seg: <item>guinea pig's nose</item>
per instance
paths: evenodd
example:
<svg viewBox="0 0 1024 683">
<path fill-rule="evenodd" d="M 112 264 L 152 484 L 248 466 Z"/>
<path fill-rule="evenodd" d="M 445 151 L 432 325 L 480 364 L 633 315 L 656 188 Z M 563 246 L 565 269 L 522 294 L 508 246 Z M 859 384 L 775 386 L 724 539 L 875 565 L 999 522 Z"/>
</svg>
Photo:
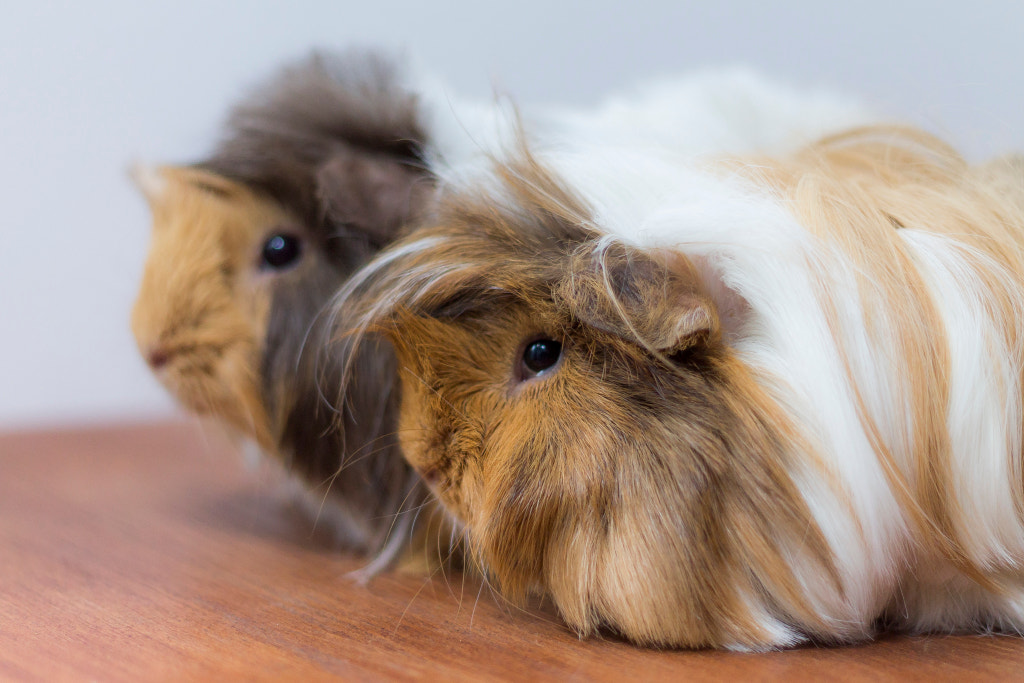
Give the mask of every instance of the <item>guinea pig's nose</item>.
<svg viewBox="0 0 1024 683">
<path fill-rule="evenodd" d="M 172 351 L 166 347 L 161 345 L 152 346 L 146 356 L 147 362 L 153 370 L 159 370 L 167 364 L 173 355 Z"/>
</svg>

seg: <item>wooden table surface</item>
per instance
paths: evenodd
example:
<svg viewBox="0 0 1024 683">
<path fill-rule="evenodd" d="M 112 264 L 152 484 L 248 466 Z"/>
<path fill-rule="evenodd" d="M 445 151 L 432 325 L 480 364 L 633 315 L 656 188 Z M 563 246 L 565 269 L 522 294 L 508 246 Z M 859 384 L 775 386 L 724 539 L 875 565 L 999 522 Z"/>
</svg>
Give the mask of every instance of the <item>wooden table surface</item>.
<svg viewBox="0 0 1024 683">
<path fill-rule="evenodd" d="M 272 468 L 247 468 L 239 454 L 216 430 L 192 422 L 0 435 L 0 680 L 30 680 L 363 679 L 550 679 L 559 680 L 730 679 L 753 680 L 1024 679 L 1024 640 L 1014 637 L 888 637 L 869 645 L 837 649 L 809 648 L 759 655 L 712 652 L 648 651 L 606 638 L 580 641 L 549 612 L 512 610 L 470 580 L 454 576 L 385 575 L 362 587 L 344 576 L 361 565 L 311 530 L 311 521 L 297 512 Z"/>
</svg>

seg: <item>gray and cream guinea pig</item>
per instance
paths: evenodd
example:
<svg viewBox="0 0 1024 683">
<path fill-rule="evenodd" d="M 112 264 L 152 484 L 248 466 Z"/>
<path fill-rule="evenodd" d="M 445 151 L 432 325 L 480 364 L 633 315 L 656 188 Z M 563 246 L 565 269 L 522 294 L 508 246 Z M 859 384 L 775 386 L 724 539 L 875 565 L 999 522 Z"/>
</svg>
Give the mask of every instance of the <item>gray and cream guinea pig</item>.
<svg viewBox="0 0 1024 683">
<path fill-rule="evenodd" d="M 306 348 L 318 340 L 321 308 L 349 274 L 405 229 L 433 192 L 424 157 L 429 140 L 415 95 L 407 91 L 394 67 L 379 55 L 355 52 L 336 56 L 320 54 L 288 67 L 231 111 L 225 137 L 210 158 L 192 166 L 140 169 L 137 179 L 151 206 L 154 221 L 150 251 L 131 322 L 141 352 L 158 378 L 188 410 L 218 418 L 286 464 L 312 488 L 342 542 L 355 550 L 382 552 L 389 533 L 397 543 L 413 517 L 399 513 L 418 509 L 424 494 L 417 477 L 398 455 L 394 435 L 394 368 L 390 351 L 369 351 L 359 359 L 357 390 L 339 407 L 322 400 L 335 373 Z"/>
<path fill-rule="evenodd" d="M 453 98 L 431 78 L 408 76 L 380 55 L 350 53 L 339 56 L 318 55 L 289 67 L 231 112 L 224 140 L 209 159 L 191 166 L 143 169 L 138 178 L 154 213 L 152 245 L 133 315 L 133 329 L 143 356 L 163 383 L 190 411 L 216 416 L 298 473 L 313 489 L 348 546 L 372 552 L 381 551 L 389 534 L 393 542 L 380 558 L 392 560 L 425 497 L 417 476 L 397 454 L 393 428 L 397 406 L 391 350 L 364 348 L 342 402 L 335 403 L 339 370 L 330 356 L 317 357 L 323 327 L 322 308 L 353 271 L 408 228 L 432 201 L 435 170 L 484 156 L 515 127 L 515 120 L 501 104 Z M 613 96 L 591 110 L 566 108 L 528 109 L 521 114 L 528 134 L 539 145 L 554 148 L 576 139 L 664 148 L 688 156 L 715 151 L 769 151 L 866 117 L 859 105 L 825 92 L 793 90 L 739 69 L 701 72 L 648 85 L 628 95 Z"/>
<path fill-rule="evenodd" d="M 383 252 L 349 281 L 336 301 L 338 363 L 369 339 L 386 338 L 396 351 L 401 382 L 400 442 L 404 455 L 465 530 L 471 551 L 494 585 L 513 600 L 538 591 L 551 599 L 569 625 L 583 636 L 606 628 L 642 645 L 766 650 L 804 642 L 845 643 L 868 639 L 879 629 L 1020 633 L 1024 626 L 1024 483 L 1022 453 L 1024 340 L 1024 167 L 1018 157 L 973 168 L 941 142 L 908 129 L 873 128 L 832 137 L 782 157 L 690 161 L 606 148 L 531 154 L 520 147 L 488 167 L 448 178 L 424 226 Z"/>
</svg>

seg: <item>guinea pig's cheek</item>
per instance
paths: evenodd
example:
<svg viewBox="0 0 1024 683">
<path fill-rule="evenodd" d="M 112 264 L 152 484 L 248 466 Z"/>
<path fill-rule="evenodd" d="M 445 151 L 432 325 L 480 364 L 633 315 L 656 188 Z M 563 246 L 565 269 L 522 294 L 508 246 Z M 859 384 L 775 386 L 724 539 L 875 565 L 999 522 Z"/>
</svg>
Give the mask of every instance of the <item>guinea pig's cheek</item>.
<svg viewBox="0 0 1024 683">
<path fill-rule="evenodd" d="M 426 485 L 443 498 L 448 485 L 448 479 L 445 473 L 436 461 L 428 457 L 429 453 L 420 440 L 408 439 L 400 439 L 400 447 L 407 461 L 418 474 Z"/>
</svg>

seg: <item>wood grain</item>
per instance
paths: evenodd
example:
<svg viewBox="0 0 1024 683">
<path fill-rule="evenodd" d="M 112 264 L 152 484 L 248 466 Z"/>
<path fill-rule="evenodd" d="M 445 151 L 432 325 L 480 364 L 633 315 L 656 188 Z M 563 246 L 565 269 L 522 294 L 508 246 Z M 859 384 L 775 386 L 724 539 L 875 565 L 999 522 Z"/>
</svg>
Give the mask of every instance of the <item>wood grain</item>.
<svg viewBox="0 0 1024 683">
<path fill-rule="evenodd" d="M 646 651 L 607 638 L 579 642 L 547 609 L 516 610 L 500 602 L 478 583 L 456 576 L 387 575 L 361 587 L 344 576 L 362 564 L 338 551 L 323 534 L 313 533 L 311 519 L 296 512 L 272 468 L 249 468 L 222 436 L 193 422 L 0 435 L 0 678 L 18 680 L 332 679 L 520 679 L 585 680 L 662 679 L 849 680 L 1020 679 L 1024 674 L 1024 640 L 1014 637 L 888 637 L 864 647 L 810 648 L 760 655 L 712 652 Z"/>
</svg>

